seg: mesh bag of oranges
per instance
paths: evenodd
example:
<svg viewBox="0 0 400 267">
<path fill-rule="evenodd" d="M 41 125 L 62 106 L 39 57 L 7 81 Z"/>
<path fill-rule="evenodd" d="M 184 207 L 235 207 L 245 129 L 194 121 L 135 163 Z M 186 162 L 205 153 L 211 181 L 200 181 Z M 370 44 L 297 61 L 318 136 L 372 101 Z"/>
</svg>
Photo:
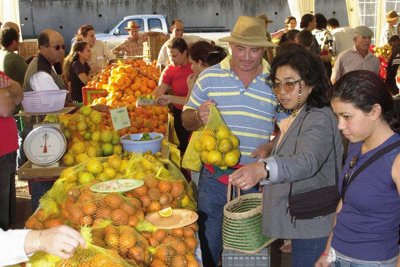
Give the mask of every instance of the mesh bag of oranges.
<svg viewBox="0 0 400 267">
<path fill-rule="evenodd" d="M 210 114 L 207 123 L 199 130 L 193 133 L 186 151 L 183 157 L 182 163 L 182 167 L 190 169 L 194 171 L 200 171 L 202 163 L 214 165 L 222 169 L 226 169 L 229 167 L 235 166 L 239 161 L 240 155 L 239 144 L 239 140 L 226 125 L 221 116 L 216 106 L 212 105 L 210 108 Z"/>
<path fill-rule="evenodd" d="M 146 154 L 142 155 L 139 154 L 133 157 L 132 157 L 128 165 L 128 173 L 134 177 L 144 181 L 144 185 L 126 193 L 125 194 L 126 196 L 136 198 L 141 200 L 145 212 L 155 212 L 167 207 L 178 208 L 182 208 L 194 210 L 196 209 L 196 203 L 194 199 L 192 189 L 179 169 L 169 160 L 162 160 L 153 155 Z"/>
<path fill-rule="evenodd" d="M 108 249 L 98 246 L 93 243 L 93 239 L 96 239 L 92 228 L 88 227 L 84 227 L 81 229 L 81 233 L 85 240 L 88 248 L 77 247 L 73 256 L 67 260 L 63 260 L 56 266 L 85 267 L 101 267 L 105 266 L 118 267 L 122 267 L 139 266 L 133 259 L 129 263 L 120 257 L 118 249 Z"/>
<path fill-rule="evenodd" d="M 150 255 L 148 241 L 132 227 L 127 225 L 117 226 L 110 223 L 106 226 L 102 227 L 96 227 L 92 229 L 92 241 L 94 245 L 114 251 L 127 262 L 133 265 L 146 266 L 150 263 Z"/>
<path fill-rule="evenodd" d="M 73 188 L 71 188 L 65 201 L 61 205 L 61 213 L 64 221 L 68 224 L 78 229 L 82 226 L 90 226 L 97 227 L 106 225 L 110 223 L 116 226 L 122 226 L 122 225 L 134 227 L 144 218 L 144 213 L 142 209 L 142 204 L 139 199 L 134 198 L 130 199 L 118 193 L 111 193 L 105 194 L 95 193 L 91 191 L 89 185 Z"/>
<path fill-rule="evenodd" d="M 197 224 L 191 224 L 193 225 L 168 230 L 162 229 L 158 229 L 151 233 L 143 233 L 143 235 L 147 237 L 151 245 L 154 249 L 152 250 L 153 256 L 152 266 L 199 266 L 198 262 L 195 256 L 195 250 L 198 244 L 196 238 Z"/>
</svg>

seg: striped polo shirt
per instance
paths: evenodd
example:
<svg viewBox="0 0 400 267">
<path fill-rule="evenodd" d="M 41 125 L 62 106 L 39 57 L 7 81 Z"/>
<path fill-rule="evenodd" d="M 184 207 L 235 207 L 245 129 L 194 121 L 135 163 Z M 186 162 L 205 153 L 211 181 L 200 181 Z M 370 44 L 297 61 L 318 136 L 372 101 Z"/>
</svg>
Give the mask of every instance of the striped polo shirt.
<svg viewBox="0 0 400 267">
<path fill-rule="evenodd" d="M 201 104 L 207 100 L 213 100 L 219 110 L 224 121 L 234 134 L 239 138 L 241 155 L 240 163 L 244 164 L 255 161 L 250 157 L 251 153 L 260 145 L 270 140 L 271 134 L 273 131 L 277 105 L 276 98 L 270 87 L 265 83 L 269 73 L 269 64 L 263 59 L 263 68 L 262 73 L 255 77 L 249 86 L 245 88 L 243 83 L 230 67 L 231 56 L 228 56 L 218 64 L 208 68 L 200 74 L 193 89 L 189 100 L 183 109 L 197 109 Z"/>
</svg>

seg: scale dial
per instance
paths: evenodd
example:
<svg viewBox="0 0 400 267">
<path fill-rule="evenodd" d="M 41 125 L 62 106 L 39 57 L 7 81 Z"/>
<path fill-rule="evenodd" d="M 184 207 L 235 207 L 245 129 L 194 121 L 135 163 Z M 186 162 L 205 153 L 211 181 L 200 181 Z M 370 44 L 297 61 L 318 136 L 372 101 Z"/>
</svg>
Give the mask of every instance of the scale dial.
<svg viewBox="0 0 400 267">
<path fill-rule="evenodd" d="M 57 128 L 53 126 L 47 125 L 43 125 L 33 129 L 27 136 L 24 141 L 23 148 L 27 158 L 34 164 L 41 166 L 48 166 L 58 162 L 66 151 L 67 143 L 66 139 L 62 131 Z"/>
</svg>

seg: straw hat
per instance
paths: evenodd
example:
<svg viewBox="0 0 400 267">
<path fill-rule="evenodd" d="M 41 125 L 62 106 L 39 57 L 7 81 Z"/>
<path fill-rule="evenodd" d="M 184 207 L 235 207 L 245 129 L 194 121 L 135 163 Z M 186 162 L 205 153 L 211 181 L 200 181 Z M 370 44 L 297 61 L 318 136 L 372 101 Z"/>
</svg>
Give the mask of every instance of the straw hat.
<svg viewBox="0 0 400 267">
<path fill-rule="evenodd" d="M 389 22 L 394 20 L 398 18 L 399 16 L 396 11 L 393 10 L 389 11 L 386 15 L 386 21 Z"/>
<path fill-rule="evenodd" d="M 264 23 L 272 23 L 273 21 L 274 20 L 270 20 L 266 14 L 264 14 L 256 16 L 256 18 L 262 19 L 266 22 Z"/>
<path fill-rule="evenodd" d="M 255 17 L 245 16 L 239 16 L 239 17 L 230 35 L 226 37 L 220 38 L 219 41 L 251 46 L 260 47 L 269 47 L 274 45 L 268 41 L 266 34 L 265 28 L 265 24 L 264 20 Z"/>
<path fill-rule="evenodd" d="M 141 27 L 137 25 L 135 21 L 129 21 L 127 25 L 128 26 L 123 29 L 128 30 L 136 30 L 140 28 Z"/>
<path fill-rule="evenodd" d="M 353 36 L 357 36 L 358 35 L 364 37 L 371 37 L 373 36 L 373 32 L 369 27 L 365 26 L 359 26 L 355 28 L 353 32 Z"/>
</svg>

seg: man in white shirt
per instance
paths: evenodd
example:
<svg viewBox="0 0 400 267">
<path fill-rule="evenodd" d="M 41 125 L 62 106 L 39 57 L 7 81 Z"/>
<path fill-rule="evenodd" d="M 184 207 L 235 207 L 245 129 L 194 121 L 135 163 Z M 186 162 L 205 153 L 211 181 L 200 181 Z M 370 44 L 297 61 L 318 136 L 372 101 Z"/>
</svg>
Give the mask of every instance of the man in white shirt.
<svg viewBox="0 0 400 267">
<path fill-rule="evenodd" d="M 23 87 L 24 91 L 54 90 L 61 89 L 65 89 L 66 87 L 61 76 L 61 62 L 64 58 L 65 48 L 64 39 L 60 33 L 51 29 L 45 29 L 39 34 L 38 38 L 39 54 L 33 58 L 29 65 L 25 75 Z"/>
<path fill-rule="evenodd" d="M 369 49 L 371 42 L 371 38 L 373 34 L 372 30 L 366 26 L 359 26 L 354 29 L 354 46 L 346 50 L 339 54 L 336 60 L 332 71 L 331 82 L 334 84 L 338 81 L 340 77 L 347 73 L 351 71 L 358 70 L 366 70 L 371 71 L 379 75 L 379 71 L 380 63 L 377 57 L 369 51 Z"/>
<path fill-rule="evenodd" d="M 345 50 L 350 48 L 354 45 L 353 36 L 353 32 L 354 32 L 353 28 L 349 27 L 340 27 L 339 25 L 339 21 L 335 18 L 329 18 L 328 21 L 327 29 L 328 29 L 333 37 L 334 41 L 335 50 L 334 48 L 335 53 L 332 55 L 335 57 Z"/>
<path fill-rule="evenodd" d="M 168 52 L 168 46 L 171 40 L 175 38 L 183 38 L 189 46 L 194 43 L 198 41 L 210 41 L 205 39 L 198 36 L 192 35 L 183 35 L 184 31 L 184 25 L 181 19 L 176 19 L 172 21 L 170 29 L 171 32 L 170 39 L 165 42 L 162 46 L 159 53 L 156 66 L 162 70 L 169 64 Z"/>
</svg>

